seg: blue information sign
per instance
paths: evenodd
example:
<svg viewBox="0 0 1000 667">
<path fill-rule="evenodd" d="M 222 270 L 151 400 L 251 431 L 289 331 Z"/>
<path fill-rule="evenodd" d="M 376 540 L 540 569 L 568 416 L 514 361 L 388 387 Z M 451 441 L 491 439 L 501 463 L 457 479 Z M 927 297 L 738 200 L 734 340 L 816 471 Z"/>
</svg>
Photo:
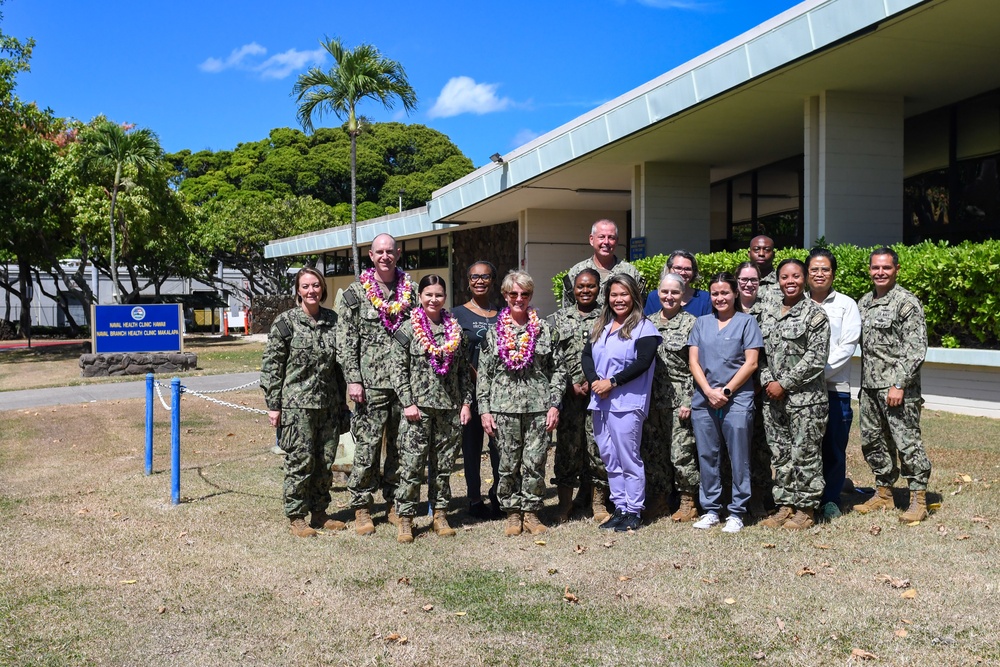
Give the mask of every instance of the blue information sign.
<svg viewBox="0 0 1000 667">
<path fill-rule="evenodd" d="M 647 257 L 646 256 L 646 237 L 641 236 L 639 237 L 631 237 L 630 244 L 629 261 L 633 261 Z"/>
<path fill-rule="evenodd" d="M 141 305 L 94 305 L 93 324 L 93 353 L 181 352 L 183 348 L 182 304 L 145 304 Z"/>
</svg>

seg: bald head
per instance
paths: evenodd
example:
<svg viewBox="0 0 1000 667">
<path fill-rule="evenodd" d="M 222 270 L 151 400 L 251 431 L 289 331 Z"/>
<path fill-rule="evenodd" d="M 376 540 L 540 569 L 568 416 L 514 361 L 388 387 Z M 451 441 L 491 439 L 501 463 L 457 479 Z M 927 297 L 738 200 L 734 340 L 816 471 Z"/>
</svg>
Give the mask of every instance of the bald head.
<svg viewBox="0 0 1000 667">
<path fill-rule="evenodd" d="M 379 234 L 372 242 L 369 252 L 369 256 L 380 278 L 384 281 L 392 280 L 395 274 L 396 263 L 399 256 L 399 251 L 396 245 L 396 241 L 390 234 Z"/>
</svg>

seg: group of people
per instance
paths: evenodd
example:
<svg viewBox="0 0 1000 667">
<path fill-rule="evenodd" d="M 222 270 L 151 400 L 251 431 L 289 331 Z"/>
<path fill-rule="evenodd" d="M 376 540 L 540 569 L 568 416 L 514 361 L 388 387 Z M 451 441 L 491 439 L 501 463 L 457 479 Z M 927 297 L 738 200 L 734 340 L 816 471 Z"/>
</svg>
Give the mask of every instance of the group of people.
<svg viewBox="0 0 1000 667">
<path fill-rule="evenodd" d="M 284 503 L 294 536 L 347 528 L 329 514 L 331 469 L 340 433 L 349 426 L 357 444 L 348 489 L 358 535 L 374 534 L 373 501 L 379 486 L 400 543 L 412 543 L 424 480 L 437 536 L 454 536 L 446 514 L 452 497 L 450 478 L 461 446 L 471 517 L 505 519 L 505 535 L 542 534 L 546 457 L 555 431 L 554 481 L 559 499 L 554 521 L 565 522 L 582 506 L 603 529 L 626 533 L 663 516 L 704 529 L 739 532 L 751 516 L 764 526 L 798 530 L 840 515 L 848 436 L 851 425 L 850 361 L 860 340 L 862 350 L 861 417 L 862 451 L 876 478 L 875 495 L 853 509 L 862 513 L 894 507 L 892 488 L 901 472 L 909 482 L 910 502 L 900 521 L 923 521 L 930 468 L 920 437 L 920 368 L 926 352 L 926 331 L 920 301 L 896 283 L 899 258 L 890 248 L 878 248 L 869 259 L 873 289 L 857 303 L 833 289 L 837 260 L 827 249 L 814 248 L 805 263 L 791 258 L 773 268 L 774 242 L 764 235 L 752 240 L 747 263 L 710 277 L 704 290 L 694 288 L 699 272 L 695 256 L 681 249 L 671 254 L 648 300 L 640 271 L 615 256 L 619 233 L 614 222 L 600 219 L 590 230 L 593 255 L 567 271 L 562 308 L 545 319 L 531 305 L 535 282 L 525 271 L 511 271 L 500 282 L 500 303 L 494 303 L 497 270 L 489 261 L 476 261 L 467 271 L 470 300 L 448 311 L 446 280 L 431 273 L 416 283 L 395 265 L 400 253 L 391 235 L 376 236 L 369 252 L 373 265 L 344 291 L 338 314 L 319 305 L 326 297 L 325 281 L 315 269 L 303 268 L 295 278 L 298 306 L 276 318 L 265 350 L 261 378 L 271 422 L 286 453 Z M 484 500 L 480 468 L 484 444 L 488 447 L 494 482 Z"/>
</svg>

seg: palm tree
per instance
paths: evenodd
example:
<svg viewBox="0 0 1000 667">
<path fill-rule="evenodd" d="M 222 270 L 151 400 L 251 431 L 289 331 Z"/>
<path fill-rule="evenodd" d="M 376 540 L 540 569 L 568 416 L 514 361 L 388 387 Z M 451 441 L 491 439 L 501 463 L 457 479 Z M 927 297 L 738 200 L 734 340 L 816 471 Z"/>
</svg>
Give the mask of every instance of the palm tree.
<svg viewBox="0 0 1000 667">
<path fill-rule="evenodd" d="M 328 38 L 320 44 L 334 59 L 335 65 L 325 72 L 316 66 L 299 76 L 293 88 L 293 94 L 299 104 L 297 118 L 305 131 L 313 130 L 312 116 L 315 111 L 320 118 L 324 111 L 330 111 L 346 123 L 351 142 L 350 162 L 351 176 L 351 233 L 354 273 L 357 278 L 360 272 L 360 261 L 357 238 L 356 155 L 356 142 L 361 126 L 356 110 L 358 103 L 367 98 L 379 101 L 385 109 L 392 109 L 397 97 L 407 112 L 415 110 L 417 102 L 416 93 L 408 82 L 404 69 L 398 62 L 385 57 L 372 45 L 362 44 L 353 49 L 345 49 L 340 40 Z"/>
<path fill-rule="evenodd" d="M 109 173 L 113 170 L 114 176 L 111 192 L 110 221 L 111 242 L 110 263 L 113 287 L 113 299 L 115 303 L 120 303 L 119 285 L 117 271 L 115 210 L 119 191 L 123 182 L 123 169 L 127 166 L 133 166 L 140 170 L 157 168 L 162 158 L 162 150 L 156 136 L 151 130 L 144 128 L 132 131 L 131 126 L 119 125 L 106 120 L 98 123 L 89 133 L 86 141 L 87 147 L 83 160 L 84 170 L 94 169 Z"/>
</svg>

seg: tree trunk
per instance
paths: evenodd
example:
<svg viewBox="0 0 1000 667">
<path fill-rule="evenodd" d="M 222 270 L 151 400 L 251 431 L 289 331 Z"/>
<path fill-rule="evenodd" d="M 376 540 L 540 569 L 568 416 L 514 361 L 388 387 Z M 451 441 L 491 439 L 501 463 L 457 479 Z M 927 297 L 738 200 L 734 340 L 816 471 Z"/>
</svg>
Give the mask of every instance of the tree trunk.
<svg viewBox="0 0 1000 667">
<path fill-rule="evenodd" d="M 111 201 L 110 220 L 111 245 L 110 260 L 112 281 L 113 301 L 116 304 L 121 304 L 117 272 L 116 239 L 115 210 L 121 174 L 121 164 L 119 163 L 117 167 L 112 193 Z"/>
<path fill-rule="evenodd" d="M 356 148 L 357 132 L 350 132 L 351 142 L 350 164 L 351 172 L 351 231 L 352 253 L 354 268 L 354 275 L 357 280 L 360 276 L 360 258 L 357 237 L 357 212 L 356 189 Z"/>
<path fill-rule="evenodd" d="M 10 289 L 5 289 L 5 315 L 2 321 L 10 321 L 11 308 Z M 9 285 L 9 264 L 4 263 L 4 278 L 3 282 Z"/>
<path fill-rule="evenodd" d="M 18 276 L 21 306 L 19 322 L 19 332 L 20 336 L 28 339 L 30 347 L 31 329 L 31 314 L 30 310 L 31 306 L 30 290 L 31 284 L 31 268 L 30 263 L 25 257 L 18 256 Z"/>
</svg>

